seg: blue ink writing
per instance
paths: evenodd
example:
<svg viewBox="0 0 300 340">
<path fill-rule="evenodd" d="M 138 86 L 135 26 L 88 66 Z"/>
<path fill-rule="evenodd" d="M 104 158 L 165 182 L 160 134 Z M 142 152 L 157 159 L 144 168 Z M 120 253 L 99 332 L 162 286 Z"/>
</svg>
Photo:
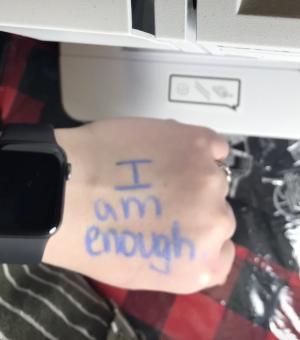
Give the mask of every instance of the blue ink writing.
<svg viewBox="0 0 300 340">
<path fill-rule="evenodd" d="M 146 235 L 140 232 L 136 233 L 128 230 L 118 231 L 117 229 L 111 228 L 107 230 L 102 230 L 100 227 L 92 226 L 87 230 L 85 238 L 85 246 L 89 255 L 94 257 L 110 253 L 114 253 L 117 255 L 122 255 L 126 257 L 140 257 L 149 260 L 149 267 L 150 269 L 163 274 L 169 274 L 171 270 L 172 261 L 181 258 L 186 258 L 192 262 L 195 258 L 195 246 L 192 240 L 186 238 L 181 235 L 181 230 L 180 225 L 176 220 L 172 225 L 171 232 L 171 236 L 162 234 L 152 233 L 151 236 L 151 241 L 146 244 Z"/>
<path fill-rule="evenodd" d="M 195 257 L 195 248 L 192 241 L 190 239 L 182 237 L 181 235 L 180 226 L 179 224 L 177 221 L 173 222 L 172 233 L 172 238 L 174 242 L 174 248 L 175 256 L 178 258 L 182 257 L 183 250 L 184 248 L 188 250 L 188 255 L 191 260 Z"/>
<path fill-rule="evenodd" d="M 96 248 L 94 242 L 99 240 L 101 234 L 101 230 L 96 226 L 91 226 L 88 230 L 85 237 L 85 241 L 86 249 L 89 255 L 95 257 L 93 256 L 98 256 L 102 254 L 103 252 L 103 246 L 100 250 L 97 246 Z M 99 246 L 99 241 L 98 244 Z"/>
<path fill-rule="evenodd" d="M 170 273 L 170 269 L 171 253 L 172 249 L 171 248 L 171 243 L 167 236 L 158 234 L 153 234 L 152 241 L 153 239 L 152 249 L 153 251 L 159 259 L 161 259 L 165 261 L 161 269 L 157 264 L 155 264 L 151 263 L 149 267 L 153 270 L 163 274 L 167 274 Z"/>
<path fill-rule="evenodd" d="M 105 222 L 110 219 L 116 222 L 118 220 L 116 212 L 111 204 L 103 200 L 100 199 L 95 202 L 94 207 L 95 214 L 98 220 L 102 222 Z"/>
<path fill-rule="evenodd" d="M 193 241 L 182 234 L 180 225 L 178 221 L 173 221 L 169 234 L 161 234 L 149 231 L 144 232 L 134 232 L 127 229 L 120 230 L 119 228 L 104 228 L 94 225 L 88 228 L 85 237 L 85 247 L 88 254 L 92 257 L 104 256 L 106 254 L 113 254 L 130 258 L 139 257 L 147 261 L 149 269 L 159 273 L 167 275 L 171 272 L 172 264 L 178 259 L 186 259 L 192 262 L 196 257 L 196 249 Z M 149 195 L 142 198 L 137 196 L 133 191 L 148 189 L 152 189 L 152 184 L 141 181 L 141 170 L 147 165 L 153 162 L 148 159 L 143 159 L 139 160 L 129 160 L 117 162 L 116 165 L 130 171 L 131 179 L 131 183 L 124 185 L 119 185 L 114 187 L 115 190 L 124 193 L 119 199 L 118 204 L 114 206 L 109 202 L 99 198 L 94 204 L 94 212 L 98 222 L 104 223 L 109 222 L 114 226 L 118 223 L 129 220 L 137 217 L 141 220 L 149 216 L 158 218 L 162 216 L 162 207 L 160 199 L 153 195 Z M 127 190 L 128 197 L 124 196 Z"/>
<path fill-rule="evenodd" d="M 131 207 L 135 207 L 137 211 L 140 218 L 144 217 L 146 213 L 147 206 L 152 203 L 156 217 L 160 217 L 162 213 L 162 209 L 160 201 L 157 197 L 153 196 L 149 196 L 143 201 L 140 199 L 136 197 L 132 196 L 133 197 L 123 198 L 121 200 L 121 205 L 122 203 L 124 218 L 128 220 L 131 216 Z"/>
<path fill-rule="evenodd" d="M 139 170 L 139 166 L 150 164 L 152 163 L 152 161 L 147 159 L 144 159 L 140 160 L 133 160 L 121 161 L 116 163 L 117 166 L 130 166 L 131 173 L 132 177 L 132 183 L 127 185 L 123 185 L 115 186 L 115 190 L 120 191 L 126 191 L 139 190 L 148 189 L 152 187 L 151 183 L 145 183 L 141 182 L 140 174 Z"/>
<path fill-rule="evenodd" d="M 120 204 L 115 209 L 112 204 L 102 199 L 98 199 L 94 204 L 94 210 L 96 218 L 101 222 L 116 222 L 122 220 L 120 219 L 128 220 L 132 217 L 137 215 L 141 219 L 143 219 L 149 211 L 153 210 L 154 216 L 159 218 L 162 214 L 162 208 L 160 200 L 154 195 L 150 195 L 143 199 L 133 196 L 123 197 L 119 200 Z"/>
</svg>

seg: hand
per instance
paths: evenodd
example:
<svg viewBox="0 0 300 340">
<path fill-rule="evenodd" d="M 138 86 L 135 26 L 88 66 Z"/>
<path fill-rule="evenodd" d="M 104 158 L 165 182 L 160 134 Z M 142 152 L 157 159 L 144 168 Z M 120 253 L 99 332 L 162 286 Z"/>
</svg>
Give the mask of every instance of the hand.
<svg viewBox="0 0 300 340">
<path fill-rule="evenodd" d="M 235 229 L 235 221 L 233 213 L 226 200 L 228 185 L 225 174 L 216 163 L 228 156 L 229 148 L 224 138 L 209 129 L 181 124 L 171 121 L 144 119 L 117 119 L 97 122 L 78 128 L 66 130 L 58 130 L 56 134 L 58 141 L 65 149 L 72 163 L 73 172 L 71 181 L 67 185 L 65 212 L 62 228 L 48 241 L 43 261 L 76 271 L 100 281 L 124 288 L 156 290 L 178 293 L 192 293 L 211 286 L 223 284 L 231 268 L 234 256 L 234 244 L 230 241 Z"/>
</svg>

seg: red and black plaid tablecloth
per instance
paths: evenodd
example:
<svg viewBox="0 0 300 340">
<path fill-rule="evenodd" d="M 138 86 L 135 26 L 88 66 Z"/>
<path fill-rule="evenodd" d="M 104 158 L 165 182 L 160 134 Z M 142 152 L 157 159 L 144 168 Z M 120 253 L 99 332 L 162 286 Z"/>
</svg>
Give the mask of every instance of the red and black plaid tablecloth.
<svg viewBox="0 0 300 340">
<path fill-rule="evenodd" d="M 187 296 L 182 296 L 164 293 L 127 291 L 107 286 L 100 283 L 93 283 L 97 290 L 114 299 L 121 307 L 132 324 L 144 333 L 147 339 L 162 339 L 205 340 L 216 339 L 220 340 L 231 339 L 300 339 L 300 287 L 299 272 L 300 250 L 300 234 L 298 226 L 287 223 L 274 206 L 274 188 L 271 184 L 265 183 L 260 179 L 272 170 L 272 176 L 283 176 L 293 165 L 293 161 L 286 149 L 290 141 L 248 138 L 247 144 L 254 161 L 251 174 L 241 182 L 232 203 L 238 220 L 238 227 L 234 240 L 236 244 L 236 256 L 233 268 L 226 284 L 203 292 Z M 49 122 L 58 127 L 71 127 L 78 124 L 65 113 L 61 102 L 59 80 L 59 53 L 57 44 L 36 41 L 31 39 L 0 33 L 0 102 L 1 122 Z"/>
</svg>

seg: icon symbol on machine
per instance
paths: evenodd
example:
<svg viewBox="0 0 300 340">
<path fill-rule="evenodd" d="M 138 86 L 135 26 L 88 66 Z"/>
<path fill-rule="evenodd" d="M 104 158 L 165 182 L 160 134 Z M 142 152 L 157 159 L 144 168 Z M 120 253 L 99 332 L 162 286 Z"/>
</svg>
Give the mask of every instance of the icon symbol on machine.
<svg viewBox="0 0 300 340">
<path fill-rule="evenodd" d="M 187 75 L 171 75 L 169 85 L 169 100 L 172 102 L 187 103 L 192 104 L 220 106 L 226 107 L 232 110 L 236 110 L 240 106 L 241 92 L 241 80 L 232 78 L 223 78 Z"/>
<path fill-rule="evenodd" d="M 228 88 L 222 85 L 219 85 L 213 86 L 210 88 L 205 87 L 200 81 L 196 80 L 194 85 L 197 92 L 201 94 L 207 101 L 211 101 L 211 96 L 213 93 L 218 97 L 222 99 L 233 98 L 233 94 L 230 92 Z"/>
<path fill-rule="evenodd" d="M 210 101 L 211 99 L 211 95 L 209 90 L 203 85 L 201 83 L 199 80 L 195 80 L 195 85 L 194 83 L 195 88 L 199 94 L 200 93 L 207 101 Z"/>
<path fill-rule="evenodd" d="M 177 93 L 181 96 L 187 96 L 189 94 L 190 90 L 190 89 L 189 85 L 183 82 L 182 82 L 177 85 Z"/>
<path fill-rule="evenodd" d="M 233 94 L 224 86 L 213 86 L 212 88 L 216 95 L 220 97 L 221 98 L 233 98 Z"/>
</svg>

